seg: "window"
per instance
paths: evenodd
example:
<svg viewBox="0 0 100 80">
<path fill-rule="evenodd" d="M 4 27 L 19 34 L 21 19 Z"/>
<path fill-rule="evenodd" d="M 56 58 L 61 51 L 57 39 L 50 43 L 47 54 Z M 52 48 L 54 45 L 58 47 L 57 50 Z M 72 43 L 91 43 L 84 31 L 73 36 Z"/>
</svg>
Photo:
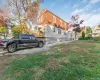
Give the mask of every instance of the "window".
<svg viewBox="0 0 100 80">
<path fill-rule="evenodd" d="M 54 23 L 56 23 L 56 17 L 54 15 L 53 18 Z"/>
<path fill-rule="evenodd" d="M 62 27 L 62 21 L 60 19 L 60 23 Z"/>
<path fill-rule="evenodd" d="M 24 35 L 23 36 L 22 34 L 21 39 L 30 39 L 30 36 Z"/>
<path fill-rule="evenodd" d="M 61 34 L 61 30 L 62 29 L 58 28 L 58 34 Z"/>
<path fill-rule="evenodd" d="M 55 26 L 53 29 L 53 32 L 55 32 Z"/>
<path fill-rule="evenodd" d="M 35 40 L 36 38 L 34 36 L 30 36 L 30 39 Z"/>
<path fill-rule="evenodd" d="M 66 31 L 65 33 L 64 31 L 64 35 L 67 35 Z"/>
</svg>

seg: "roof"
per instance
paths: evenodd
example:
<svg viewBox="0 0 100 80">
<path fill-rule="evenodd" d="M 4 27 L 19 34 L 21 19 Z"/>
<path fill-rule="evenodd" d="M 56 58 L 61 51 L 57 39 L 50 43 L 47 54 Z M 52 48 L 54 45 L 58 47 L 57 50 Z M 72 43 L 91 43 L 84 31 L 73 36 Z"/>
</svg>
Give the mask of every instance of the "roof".
<svg viewBox="0 0 100 80">
<path fill-rule="evenodd" d="M 42 13 L 44 11 L 46 11 L 54 15 L 62 20 L 68 24 L 68 22 L 67 22 L 55 14 L 50 11 L 46 9 L 43 9 L 39 12 Z"/>
</svg>

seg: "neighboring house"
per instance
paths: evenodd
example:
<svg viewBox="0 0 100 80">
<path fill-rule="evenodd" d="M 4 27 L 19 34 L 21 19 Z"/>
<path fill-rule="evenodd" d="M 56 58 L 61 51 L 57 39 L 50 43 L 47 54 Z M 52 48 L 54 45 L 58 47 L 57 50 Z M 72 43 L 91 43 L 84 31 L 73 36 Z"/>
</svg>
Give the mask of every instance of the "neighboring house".
<svg viewBox="0 0 100 80">
<path fill-rule="evenodd" d="M 95 27 L 92 31 L 92 37 L 96 37 L 100 36 L 100 27 L 99 26 Z"/>
<path fill-rule="evenodd" d="M 38 19 L 38 26 L 34 28 L 38 31 L 40 31 L 40 35 L 43 37 L 47 37 L 52 38 L 50 37 L 55 38 L 62 38 L 63 37 L 68 38 L 68 23 L 53 13 L 48 10 L 44 9 L 40 12 Z"/>
<path fill-rule="evenodd" d="M 80 27 L 81 32 L 78 33 L 78 38 L 82 37 L 82 32 L 86 33 L 86 27 L 84 26 L 82 27 Z"/>
<path fill-rule="evenodd" d="M 86 33 L 86 27 L 84 26 L 79 28 L 80 30 L 80 32 L 77 32 L 76 35 L 76 40 L 78 40 L 78 38 L 82 37 L 82 32 Z M 75 32 L 73 27 L 71 31 L 69 30 L 70 37 L 69 35 L 69 37 L 73 40 L 75 40 Z"/>
<path fill-rule="evenodd" d="M 58 41 L 56 40 L 60 41 L 58 40 L 68 39 L 68 23 L 53 13 L 46 9 L 43 9 L 40 13 L 38 17 L 38 26 L 35 27 L 35 31 L 33 32 L 37 32 L 38 36 L 36 37 L 44 37 L 49 40 L 51 40 L 48 42 L 53 41 Z"/>
</svg>

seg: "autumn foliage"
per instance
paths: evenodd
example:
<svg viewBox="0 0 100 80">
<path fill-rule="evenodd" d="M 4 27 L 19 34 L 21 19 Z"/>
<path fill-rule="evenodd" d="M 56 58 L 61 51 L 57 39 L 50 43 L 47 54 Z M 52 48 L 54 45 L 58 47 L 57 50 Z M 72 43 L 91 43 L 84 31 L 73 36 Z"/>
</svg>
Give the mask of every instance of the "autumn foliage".
<svg viewBox="0 0 100 80">
<path fill-rule="evenodd" d="M 4 10 L 1 10 L 0 8 L 0 27 L 4 26 L 7 22 L 9 22 L 8 12 Z"/>
<path fill-rule="evenodd" d="M 18 37 L 19 34 L 25 33 L 29 33 L 29 32 L 27 28 L 26 24 L 20 24 L 22 25 L 14 26 L 12 29 L 13 35 L 14 37 Z"/>
<path fill-rule="evenodd" d="M 7 37 L 8 33 L 8 28 L 4 26 L 2 27 L 0 27 L 0 38 L 2 35 L 5 39 Z"/>
</svg>

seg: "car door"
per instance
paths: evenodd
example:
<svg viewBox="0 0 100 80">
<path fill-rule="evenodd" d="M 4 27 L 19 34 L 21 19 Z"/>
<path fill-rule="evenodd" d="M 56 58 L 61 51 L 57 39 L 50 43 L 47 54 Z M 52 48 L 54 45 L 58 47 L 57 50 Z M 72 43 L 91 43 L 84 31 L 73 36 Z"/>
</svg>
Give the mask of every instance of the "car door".
<svg viewBox="0 0 100 80">
<path fill-rule="evenodd" d="M 38 46 L 38 41 L 36 37 L 32 36 L 30 36 L 30 40 L 28 41 L 30 41 L 30 45 L 33 46 Z"/>
<path fill-rule="evenodd" d="M 30 40 L 29 42 L 30 38 L 28 35 L 22 35 L 19 41 L 21 47 L 26 47 L 30 46 L 29 44 Z"/>
</svg>

